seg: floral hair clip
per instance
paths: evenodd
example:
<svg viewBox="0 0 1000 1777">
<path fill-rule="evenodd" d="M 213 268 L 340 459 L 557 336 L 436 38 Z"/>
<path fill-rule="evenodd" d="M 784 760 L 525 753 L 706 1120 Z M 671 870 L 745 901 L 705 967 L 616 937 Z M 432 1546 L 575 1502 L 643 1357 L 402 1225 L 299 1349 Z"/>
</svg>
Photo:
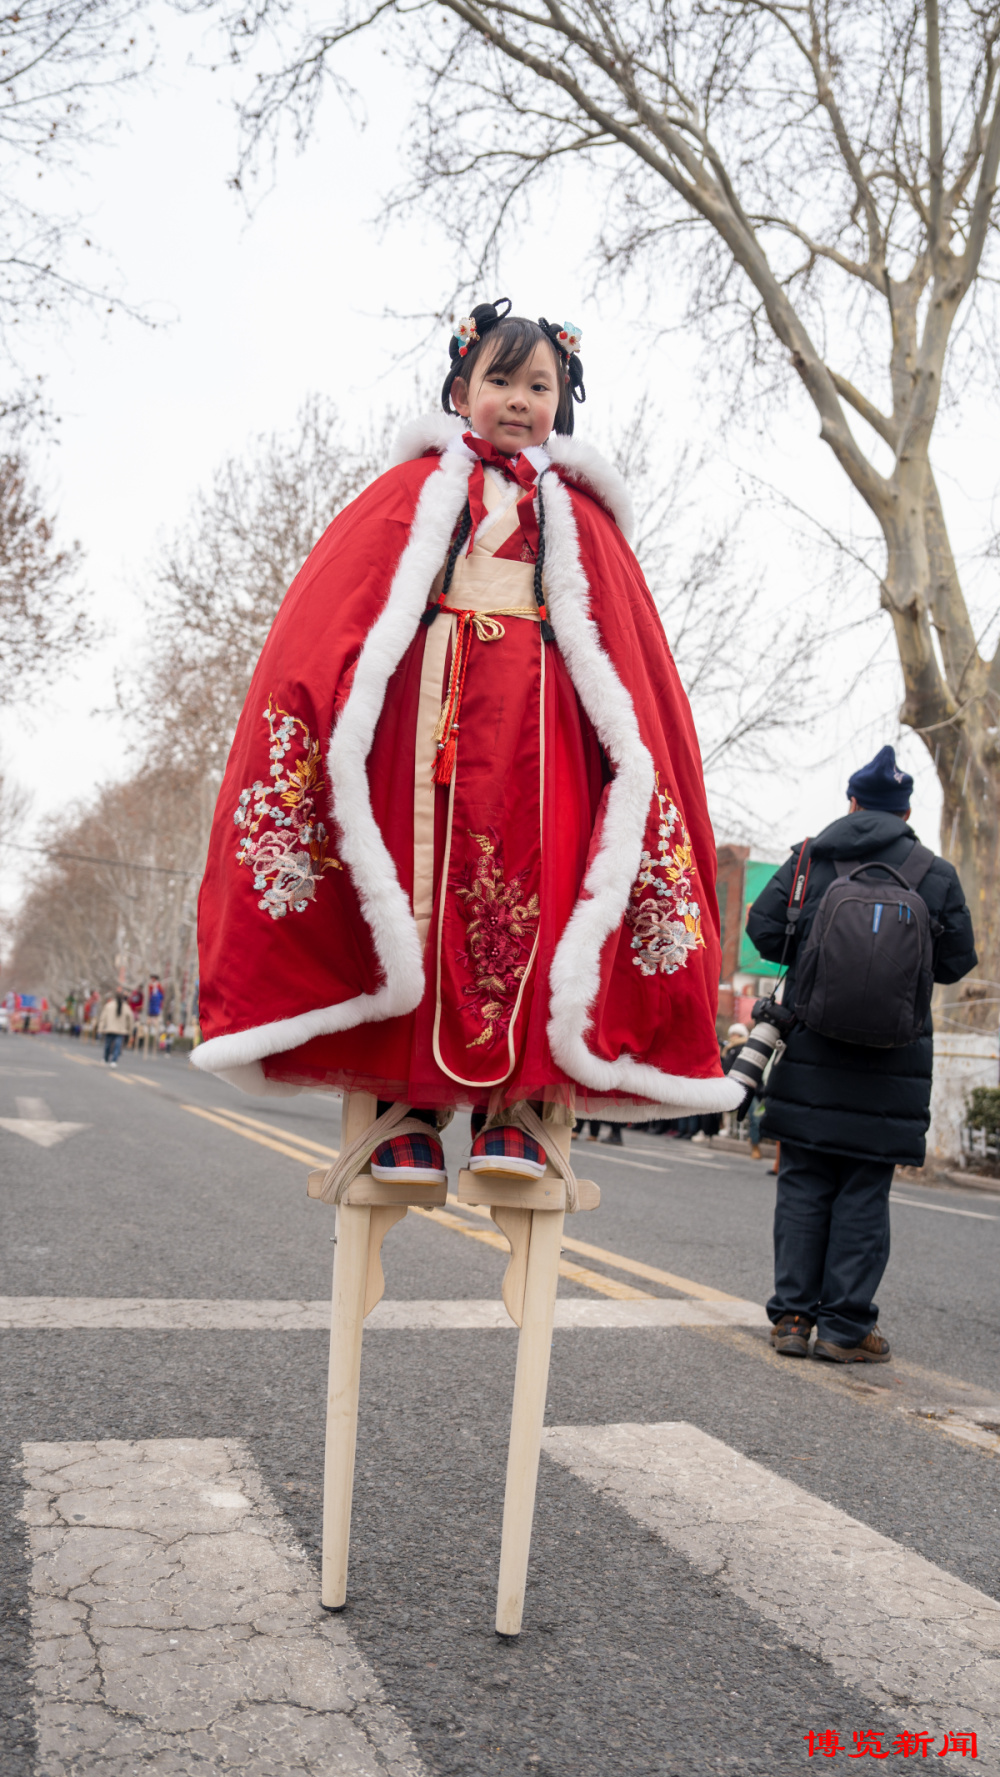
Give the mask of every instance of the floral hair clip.
<svg viewBox="0 0 1000 1777">
<path fill-rule="evenodd" d="M 544 317 L 539 317 L 539 325 L 561 357 L 564 368 L 564 381 L 569 386 L 573 401 L 581 403 L 586 399 L 581 362 L 577 354 L 582 338 L 582 330 L 573 323 L 562 324 L 550 322 Z"/>
<path fill-rule="evenodd" d="M 453 335 L 458 344 L 458 355 L 464 357 L 467 353 L 470 346 L 478 343 L 480 337 L 474 316 L 459 319 L 453 330 Z"/>
<path fill-rule="evenodd" d="M 572 324 L 566 324 L 565 326 L 556 328 L 556 339 L 568 356 L 578 352 L 582 339 L 582 332 L 579 327 Z"/>
</svg>

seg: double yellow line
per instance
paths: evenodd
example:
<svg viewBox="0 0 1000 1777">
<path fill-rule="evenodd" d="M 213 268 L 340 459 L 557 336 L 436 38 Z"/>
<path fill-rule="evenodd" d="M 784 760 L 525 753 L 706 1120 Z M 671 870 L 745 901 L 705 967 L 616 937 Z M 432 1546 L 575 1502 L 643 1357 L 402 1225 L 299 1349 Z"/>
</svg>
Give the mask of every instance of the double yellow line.
<svg viewBox="0 0 1000 1777">
<path fill-rule="evenodd" d="M 231 1110 L 183 1104 L 182 1109 L 311 1168 L 320 1160 L 337 1158 L 338 1151 L 292 1131 Z M 735 1296 L 597 1246 L 563 1235 L 563 1250 L 591 1259 L 619 1271 L 671 1289 L 687 1297 L 710 1302 L 738 1300 Z M 488 1207 L 460 1204 L 456 1196 L 448 1194 L 449 1209 L 413 1207 L 413 1212 L 452 1232 L 489 1246 L 506 1255 L 509 1251 L 506 1239 L 494 1228 L 478 1228 L 451 1212 L 457 1208 L 464 1215 L 491 1220 Z M 565 1259 L 559 1265 L 560 1276 L 595 1293 L 618 1300 L 651 1300 L 651 1293 Z"/>
<path fill-rule="evenodd" d="M 221 1112 L 217 1109 L 210 1110 L 190 1104 L 182 1104 L 181 1108 L 247 1139 L 314 1168 L 318 1158 L 335 1158 L 340 1151 L 322 1145 L 309 1138 L 230 1110 Z M 285 1137 L 283 1141 L 275 1140 L 275 1136 Z"/>
</svg>

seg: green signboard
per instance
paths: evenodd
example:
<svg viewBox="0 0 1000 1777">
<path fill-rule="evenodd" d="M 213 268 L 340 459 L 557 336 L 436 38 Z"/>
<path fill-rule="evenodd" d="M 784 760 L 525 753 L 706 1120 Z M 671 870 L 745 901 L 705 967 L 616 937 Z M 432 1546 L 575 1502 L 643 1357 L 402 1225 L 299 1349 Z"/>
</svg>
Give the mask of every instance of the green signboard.
<svg viewBox="0 0 1000 1777">
<path fill-rule="evenodd" d="M 765 961 L 761 956 L 747 934 L 745 927 L 746 913 L 780 866 L 770 863 L 748 860 L 745 866 L 743 924 L 737 965 L 739 970 L 752 975 L 770 977 L 780 974 L 779 964 Z"/>
</svg>

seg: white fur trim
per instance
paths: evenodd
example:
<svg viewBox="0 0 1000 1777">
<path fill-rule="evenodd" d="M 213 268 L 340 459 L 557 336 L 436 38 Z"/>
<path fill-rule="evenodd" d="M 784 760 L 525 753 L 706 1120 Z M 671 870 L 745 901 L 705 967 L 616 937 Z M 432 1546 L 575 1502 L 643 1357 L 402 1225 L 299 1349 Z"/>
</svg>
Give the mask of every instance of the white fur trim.
<svg viewBox="0 0 1000 1777">
<path fill-rule="evenodd" d="M 666 1074 L 625 1054 L 612 1062 L 593 1055 L 585 1041 L 600 983 L 600 958 L 605 941 L 621 922 L 638 869 L 655 780 L 653 761 L 642 740 L 632 701 L 604 650 L 590 612 L 589 587 L 580 559 L 571 503 L 565 488 L 551 476 L 545 483 L 547 604 L 560 646 L 576 691 L 616 772 L 608 796 L 600 846 L 588 870 L 583 892 L 557 946 L 551 969 L 548 1037 L 555 1059 L 571 1079 L 602 1092 L 622 1092 L 662 1104 L 707 1111 L 734 1108 L 742 1094 L 737 1084 L 724 1079 L 694 1079 Z"/>
<path fill-rule="evenodd" d="M 300 1045 L 314 1038 L 407 1013 L 418 1007 L 424 991 L 423 957 L 414 916 L 372 812 L 366 765 L 389 679 L 415 635 L 431 584 L 444 558 L 466 494 L 469 461 L 449 452 L 421 490 L 408 543 L 399 562 L 386 604 L 362 646 L 350 695 L 333 732 L 327 756 L 333 816 L 340 830 L 339 855 L 350 871 L 385 980 L 375 992 L 250 1029 L 209 1039 L 193 1052 L 194 1065 L 211 1072 L 234 1069 Z"/>
<path fill-rule="evenodd" d="M 591 445 L 574 437 L 552 434 L 545 448 L 549 459 L 563 468 L 571 479 L 589 488 L 611 512 L 624 536 L 630 541 L 634 533 L 635 524 L 633 504 L 624 479 L 618 470 Z M 462 433 L 468 429 L 469 421 L 442 413 L 415 417 L 404 424 L 397 437 L 392 456 L 393 465 L 415 459 L 432 449 L 441 452 L 466 448 L 461 445 Z"/>
<path fill-rule="evenodd" d="M 391 467 L 419 458 L 431 449 L 444 453 L 453 442 L 460 443 L 463 431 L 468 430 L 469 422 L 459 417 L 442 413 L 416 416 L 405 422 L 398 433 L 391 456 Z"/>
<path fill-rule="evenodd" d="M 563 468 L 571 480 L 580 482 L 592 490 L 612 514 L 626 540 L 631 542 L 635 528 L 634 508 L 627 486 L 620 472 L 590 444 L 571 436 L 553 434 L 548 441 L 547 448 L 553 463 Z"/>
<path fill-rule="evenodd" d="M 286 1097 L 299 1094 L 304 1088 L 299 1084 L 270 1079 L 265 1075 L 261 1061 L 257 1060 L 246 1064 L 230 1068 L 220 1068 L 212 1070 L 216 1078 L 222 1079 L 245 1094 L 260 1097 Z M 200 1065 L 197 1058 L 204 1044 L 192 1051 L 191 1060 L 196 1067 Z"/>
<path fill-rule="evenodd" d="M 643 1099 L 602 1098 L 583 1089 L 578 1091 L 576 1099 L 576 1114 L 578 1118 L 630 1124 L 642 1124 L 650 1121 L 725 1112 L 737 1108 L 741 1094 L 733 1101 L 733 1088 L 726 1077 L 694 1081 L 684 1076 L 659 1075 L 661 1079 L 675 1081 L 677 1096 L 670 1102 L 656 1103 Z"/>
</svg>

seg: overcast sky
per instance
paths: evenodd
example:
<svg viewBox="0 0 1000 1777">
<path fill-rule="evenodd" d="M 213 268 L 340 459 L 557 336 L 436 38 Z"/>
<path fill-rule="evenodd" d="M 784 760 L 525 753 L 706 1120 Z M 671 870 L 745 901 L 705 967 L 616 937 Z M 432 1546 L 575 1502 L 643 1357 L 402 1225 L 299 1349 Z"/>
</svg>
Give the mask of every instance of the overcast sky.
<svg viewBox="0 0 1000 1777">
<path fill-rule="evenodd" d="M 432 312 L 451 287 L 456 254 L 444 231 L 418 217 L 378 230 L 380 199 L 398 176 L 408 86 L 372 46 L 358 50 L 355 66 L 368 98 L 364 130 L 330 101 L 309 151 L 280 159 L 275 188 L 250 219 L 227 183 L 235 161 L 236 129 L 225 81 L 188 63 L 204 53 L 200 22 L 170 14 L 159 21 L 162 47 L 156 83 L 128 100 L 110 145 L 89 151 L 77 193 L 93 236 L 111 255 L 128 298 L 160 320 L 149 328 L 121 316 L 64 315 L 24 337 L 24 366 L 44 376 L 62 440 L 42 464 L 64 535 L 81 539 L 95 613 L 108 632 L 97 653 L 27 709 L 0 715 L 0 744 L 8 770 L 34 794 L 33 816 L 47 843 L 56 842 L 69 805 L 128 768 L 123 725 L 111 714 L 114 671 L 140 672 L 143 579 L 159 545 L 184 519 L 193 495 L 221 460 L 257 434 L 286 426 L 313 390 L 335 397 L 350 430 L 409 400 L 413 368 L 393 373 L 393 364 L 424 324 L 384 321 L 383 309 Z M 675 332 L 651 354 L 645 349 L 646 296 L 638 286 L 619 297 L 590 297 L 583 251 L 593 216 L 588 181 L 569 179 L 557 205 L 505 253 L 500 287 L 521 311 L 579 323 L 590 399 L 577 429 L 600 446 L 612 412 L 623 416 L 647 383 L 664 416 L 664 453 L 710 446 L 697 523 L 740 512 L 749 484 L 740 469 L 756 471 L 829 525 L 863 522 L 818 436 L 814 413 L 797 390 L 764 437 L 748 425 L 722 435 L 717 415 L 707 428 L 699 341 Z M 847 772 L 896 734 L 897 691 L 889 639 L 867 691 L 802 738 L 803 767 L 783 770 L 747 790 L 748 818 L 760 855 L 780 856 L 789 842 L 841 813 Z M 964 552 L 978 549 L 992 515 L 995 426 L 990 402 L 966 404 L 961 427 L 945 422 L 938 453 L 952 523 Z M 780 630 L 821 566 L 788 515 L 776 507 L 750 513 L 744 541 L 746 571 L 766 577 L 765 622 Z M 903 737 L 899 754 L 918 778 L 914 821 L 935 842 L 939 797 L 920 744 Z M 832 687 L 846 683 L 860 654 L 879 640 L 875 627 L 829 660 Z M 417 368 L 433 387 L 446 365 L 447 328 Z M 977 600 L 985 610 L 994 597 L 992 565 L 977 568 Z M 681 292 L 664 290 L 664 316 L 678 314 Z M 9 865 L 3 882 L 8 903 L 15 888 Z"/>
</svg>

